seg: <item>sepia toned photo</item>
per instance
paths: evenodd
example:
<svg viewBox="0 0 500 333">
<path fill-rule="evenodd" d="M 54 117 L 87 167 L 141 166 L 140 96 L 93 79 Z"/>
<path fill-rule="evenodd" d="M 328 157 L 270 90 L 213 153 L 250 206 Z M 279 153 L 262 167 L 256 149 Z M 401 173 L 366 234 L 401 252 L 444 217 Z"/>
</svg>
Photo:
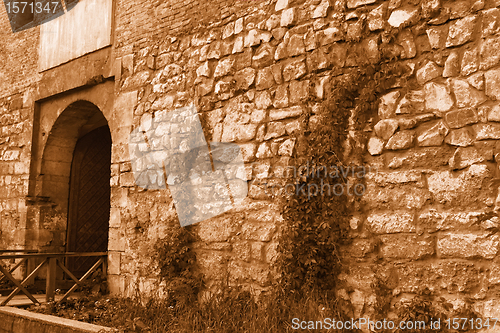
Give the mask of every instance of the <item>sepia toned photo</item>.
<svg viewBox="0 0 500 333">
<path fill-rule="evenodd" d="M 1 0 L 0 5 L 0 333 L 241 333 L 344 332 L 380 333 L 427 332 L 500 332 L 500 0 Z"/>
</svg>

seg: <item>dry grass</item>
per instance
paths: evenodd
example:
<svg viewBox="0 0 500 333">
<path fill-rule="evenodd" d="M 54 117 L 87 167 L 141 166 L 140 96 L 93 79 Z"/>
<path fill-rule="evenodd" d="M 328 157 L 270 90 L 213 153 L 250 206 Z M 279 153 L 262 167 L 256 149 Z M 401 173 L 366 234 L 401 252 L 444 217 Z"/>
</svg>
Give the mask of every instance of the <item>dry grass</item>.
<svg viewBox="0 0 500 333">
<path fill-rule="evenodd" d="M 148 326 L 143 332 L 160 333 L 166 332 L 173 333 L 189 333 L 206 332 L 229 333 L 244 332 L 251 333 L 274 332 L 297 332 L 292 326 L 292 318 L 316 321 L 326 318 L 338 318 L 335 300 L 325 298 L 317 295 L 300 298 L 289 296 L 281 300 L 271 294 L 261 296 L 258 301 L 248 292 L 237 290 L 227 290 L 209 298 L 203 302 L 180 303 L 174 304 L 165 300 L 155 298 L 142 305 L 140 300 L 127 298 L 105 298 L 94 296 L 72 301 L 58 306 L 51 305 L 35 311 L 93 323 L 100 325 L 119 328 L 124 332 L 132 332 L 141 331 L 140 327 Z"/>
</svg>

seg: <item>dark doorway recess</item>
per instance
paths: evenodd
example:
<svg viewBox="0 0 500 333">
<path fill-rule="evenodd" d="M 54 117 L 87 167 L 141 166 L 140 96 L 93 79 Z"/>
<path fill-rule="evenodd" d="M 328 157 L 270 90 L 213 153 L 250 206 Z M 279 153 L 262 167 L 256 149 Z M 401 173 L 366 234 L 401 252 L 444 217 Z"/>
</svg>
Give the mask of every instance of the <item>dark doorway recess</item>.
<svg viewBox="0 0 500 333">
<path fill-rule="evenodd" d="M 111 154 L 111 138 L 109 126 L 102 126 L 88 133 L 79 139 L 76 144 L 71 168 L 68 215 L 67 252 L 102 252 L 107 251 L 110 208 L 110 176 Z M 80 258 L 68 258 L 67 264 L 70 271 L 74 273 L 77 277 L 81 277 L 92 265 L 96 259 L 92 257 L 84 257 Z"/>
</svg>

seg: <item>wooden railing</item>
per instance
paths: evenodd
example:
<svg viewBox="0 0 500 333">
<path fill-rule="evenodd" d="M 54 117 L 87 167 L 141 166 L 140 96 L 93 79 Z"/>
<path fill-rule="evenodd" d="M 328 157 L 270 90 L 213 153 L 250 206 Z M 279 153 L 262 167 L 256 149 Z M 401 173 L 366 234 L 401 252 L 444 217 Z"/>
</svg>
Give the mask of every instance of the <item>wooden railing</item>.
<svg viewBox="0 0 500 333">
<path fill-rule="evenodd" d="M 7 298 L 0 303 L 0 306 L 4 306 L 16 295 L 21 291 L 35 304 L 39 304 L 39 302 L 26 288 L 27 284 L 35 277 L 42 267 L 47 266 L 46 279 L 46 302 L 51 302 L 55 300 L 56 280 L 57 267 L 59 267 L 66 275 L 72 279 L 75 283 L 62 297 L 57 303 L 62 302 L 86 280 L 99 266 L 103 266 L 103 272 L 106 273 L 107 256 L 107 252 L 84 252 L 78 253 L 74 252 L 60 253 L 25 253 L 32 251 L 16 250 L 0 250 L 0 271 L 3 275 L 0 281 L 6 278 L 12 282 L 16 287 L 8 296 Z M 74 274 L 70 272 L 63 262 L 63 259 L 72 257 L 99 257 L 97 261 L 80 279 L 76 278 Z M 13 272 L 30 259 L 40 259 L 43 261 L 20 282 L 12 276 Z M 6 269 L 2 263 L 3 259 L 21 259 L 15 266 L 10 269 Z M 25 252 L 22 254 L 6 254 L 5 253 L 14 253 Z"/>
</svg>

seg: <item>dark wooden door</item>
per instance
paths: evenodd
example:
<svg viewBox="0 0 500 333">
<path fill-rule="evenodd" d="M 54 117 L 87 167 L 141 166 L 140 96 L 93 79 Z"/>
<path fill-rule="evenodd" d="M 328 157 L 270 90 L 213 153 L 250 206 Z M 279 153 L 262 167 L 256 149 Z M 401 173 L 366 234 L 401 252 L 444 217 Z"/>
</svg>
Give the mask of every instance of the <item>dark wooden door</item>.
<svg viewBox="0 0 500 333">
<path fill-rule="evenodd" d="M 108 125 L 94 130 L 79 139 L 75 147 L 71 170 L 68 217 L 67 252 L 96 252 L 107 251 L 110 208 L 110 175 L 111 153 L 111 138 Z M 78 276 L 83 275 L 93 264 L 96 258 L 90 257 L 70 258 L 67 263 L 71 272 Z"/>
</svg>

